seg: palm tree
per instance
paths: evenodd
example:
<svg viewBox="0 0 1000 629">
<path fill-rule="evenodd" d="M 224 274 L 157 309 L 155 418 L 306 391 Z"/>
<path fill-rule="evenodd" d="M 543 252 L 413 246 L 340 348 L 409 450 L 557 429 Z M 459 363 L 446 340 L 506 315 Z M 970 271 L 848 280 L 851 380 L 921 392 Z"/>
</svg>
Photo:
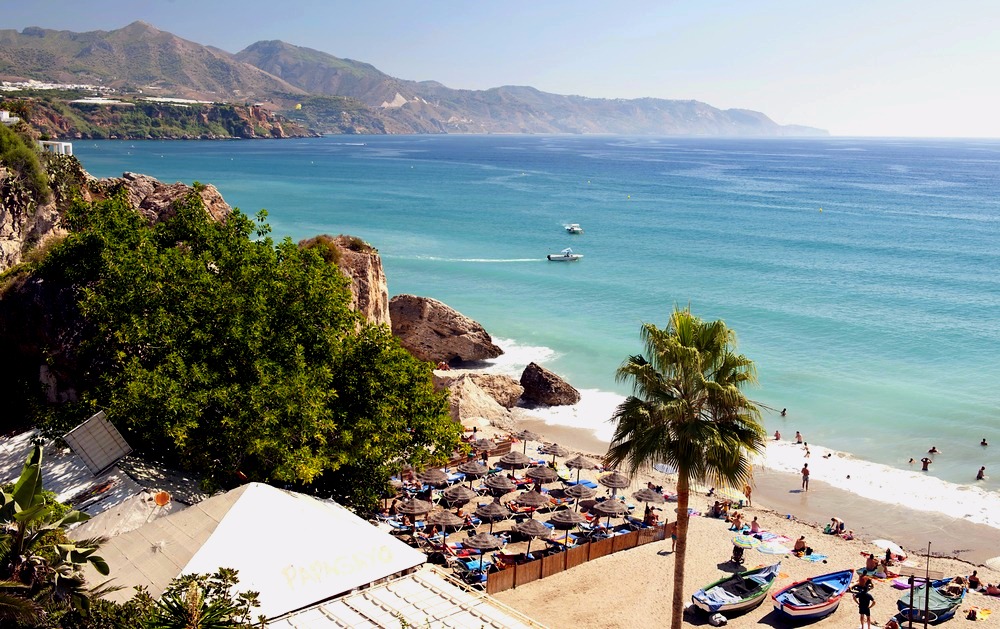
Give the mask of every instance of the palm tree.
<svg viewBox="0 0 1000 629">
<path fill-rule="evenodd" d="M 631 382 L 633 394 L 617 407 L 611 420 L 617 424 L 605 461 L 612 466 L 622 466 L 634 473 L 655 463 L 666 462 L 677 469 L 678 517 L 671 620 L 672 629 L 681 628 L 684 600 L 684 573 L 688 524 L 689 488 L 693 482 L 708 482 L 721 487 L 741 487 L 751 479 L 750 453 L 761 452 L 766 438 L 757 406 L 742 393 L 742 386 L 756 382 L 754 363 L 736 352 L 735 334 L 721 321 L 703 322 L 687 309 L 675 309 L 665 330 L 645 323 L 640 331 L 646 354 L 629 357 L 616 372 L 617 382 Z"/>
</svg>

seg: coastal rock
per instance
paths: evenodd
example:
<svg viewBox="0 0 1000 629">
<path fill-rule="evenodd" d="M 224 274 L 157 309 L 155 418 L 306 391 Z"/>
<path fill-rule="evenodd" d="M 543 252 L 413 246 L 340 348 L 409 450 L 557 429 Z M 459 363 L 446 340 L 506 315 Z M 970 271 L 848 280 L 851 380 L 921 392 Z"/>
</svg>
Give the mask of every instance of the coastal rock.
<svg viewBox="0 0 1000 629">
<path fill-rule="evenodd" d="M 473 379 L 467 376 L 461 376 L 450 381 L 448 385 L 451 417 L 458 423 L 473 425 L 473 420 L 480 418 L 488 420 L 491 425 L 504 429 L 508 429 L 513 426 L 513 421 L 510 411 L 501 405 L 485 391 L 477 385 Z"/>
<path fill-rule="evenodd" d="M 214 220 L 222 221 L 231 213 L 232 209 L 214 185 L 199 185 L 196 189 L 182 183 L 165 184 L 148 175 L 126 172 L 121 177 L 96 180 L 89 186 L 92 190 L 108 191 L 102 196 L 116 192 L 120 189 L 124 189 L 130 204 L 134 208 L 152 224 L 170 217 L 174 215 L 173 207 L 174 202 L 185 197 L 192 191 L 197 191 L 203 202 L 206 210 Z"/>
<path fill-rule="evenodd" d="M 452 388 L 459 380 L 470 379 L 485 393 L 491 397 L 504 408 L 511 409 L 515 407 L 524 389 L 518 382 L 511 377 L 497 374 L 466 373 L 454 373 L 446 371 L 436 370 L 433 376 L 434 385 L 436 390 L 441 390 L 445 388 Z"/>
<path fill-rule="evenodd" d="M 350 279 L 351 302 L 350 307 L 364 316 L 367 321 L 379 325 L 390 325 L 389 303 L 387 281 L 377 249 L 358 238 L 339 234 L 329 242 L 339 251 L 337 263 L 341 272 Z"/>
<path fill-rule="evenodd" d="M 491 337 L 480 324 L 437 300 L 413 295 L 398 295 L 388 302 L 393 335 L 397 337 L 402 345 L 418 359 L 433 362 L 473 361 L 494 358 L 502 354 L 502 350 L 492 342 Z"/>
<path fill-rule="evenodd" d="M 532 403 L 550 406 L 569 405 L 575 404 L 580 401 L 580 395 L 578 391 L 554 373 L 532 362 L 526 367 L 521 376 L 520 383 L 524 388 L 522 399 Z"/>
</svg>

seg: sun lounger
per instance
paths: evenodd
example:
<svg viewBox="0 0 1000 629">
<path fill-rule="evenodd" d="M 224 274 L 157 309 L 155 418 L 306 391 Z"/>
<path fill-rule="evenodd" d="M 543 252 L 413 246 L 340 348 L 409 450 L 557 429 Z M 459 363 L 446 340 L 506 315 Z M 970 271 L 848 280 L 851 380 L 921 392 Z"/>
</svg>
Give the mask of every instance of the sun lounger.
<svg viewBox="0 0 1000 629">
<path fill-rule="evenodd" d="M 564 484 L 571 486 L 578 485 L 576 484 L 582 485 L 591 489 L 596 489 L 600 486 L 598 484 L 589 480 L 583 479 L 578 482 L 576 481 L 568 481 Z"/>
</svg>

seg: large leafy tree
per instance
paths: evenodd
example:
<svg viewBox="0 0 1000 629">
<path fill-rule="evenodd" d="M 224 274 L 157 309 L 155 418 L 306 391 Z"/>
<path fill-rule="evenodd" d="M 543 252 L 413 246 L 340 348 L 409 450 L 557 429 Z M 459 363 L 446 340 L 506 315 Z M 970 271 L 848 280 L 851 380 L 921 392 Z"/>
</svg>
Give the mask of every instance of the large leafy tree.
<svg viewBox="0 0 1000 629">
<path fill-rule="evenodd" d="M 709 482 L 717 486 L 742 487 L 751 477 L 751 454 L 762 450 L 766 438 L 757 406 L 744 395 L 743 388 L 756 380 L 753 362 L 737 352 L 735 334 L 722 321 L 704 322 L 685 309 L 674 309 L 666 328 L 644 323 L 640 331 L 645 353 L 629 357 L 617 371 L 617 381 L 631 383 L 633 393 L 617 407 L 611 420 L 617 424 L 606 459 L 610 465 L 623 466 L 633 472 L 663 461 L 678 469 L 678 503 L 677 538 L 671 611 L 671 628 L 679 629 L 683 619 L 685 561 L 687 545 L 689 491 L 692 483 Z"/>
<path fill-rule="evenodd" d="M 338 479 L 337 470 L 376 465 L 361 487 L 329 487 L 331 493 L 373 497 L 389 477 L 384 461 L 419 459 L 429 452 L 450 453 L 460 433 L 448 416 L 445 395 L 432 391 L 430 367 L 410 357 L 385 330 L 360 323 L 358 315 L 350 310 L 346 278 L 314 250 L 302 249 L 287 239 L 275 244 L 268 236 L 263 213 L 255 221 L 236 211 L 220 222 L 209 218 L 198 195 L 194 194 L 174 206 L 174 215 L 150 227 L 119 195 L 98 203 L 78 205 L 70 215 L 71 234 L 44 259 L 40 275 L 80 288 L 78 306 L 84 321 L 79 361 L 90 369 L 82 390 L 83 408 L 71 407 L 76 416 L 103 408 L 134 444 L 150 454 L 209 475 L 222 485 L 246 479 L 307 487 L 320 479 Z"/>
<path fill-rule="evenodd" d="M 105 576 L 110 572 L 107 563 L 96 554 L 101 540 L 89 540 L 73 543 L 63 536 L 63 527 L 89 519 L 88 515 L 78 511 L 69 511 L 57 503 L 42 488 L 42 448 L 36 444 L 29 455 L 18 479 L 9 491 L 0 492 L 0 620 L 4 623 L 30 623 L 42 619 L 43 607 L 51 609 L 71 607 L 86 611 L 92 592 L 85 585 L 82 568 L 88 564 Z"/>
</svg>

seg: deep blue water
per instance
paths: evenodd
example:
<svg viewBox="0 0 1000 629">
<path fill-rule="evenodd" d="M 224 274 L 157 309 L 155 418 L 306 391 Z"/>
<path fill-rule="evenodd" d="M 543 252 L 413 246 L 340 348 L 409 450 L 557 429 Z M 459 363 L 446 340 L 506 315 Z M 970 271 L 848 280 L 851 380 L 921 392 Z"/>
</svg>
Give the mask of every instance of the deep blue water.
<svg viewBox="0 0 1000 629">
<path fill-rule="evenodd" d="M 967 483 L 983 464 L 1000 479 L 1000 277 L 1000 142 L 854 139 L 752 140 L 521 136 L 382 136 L 276 141 L 190 142 L 79 142 L 74 149 L 86 168 L 97 177 L 140 171 L 168 181 L 215 183 L 229 202 L 250 214 L 266 207 L 276 237 L 304 238 L 319 233 L 349 233 L 366 239 L 381 251 L 392 294 L 410 292 L 437 298 L 483 323 L 493 335 L 549 356 L 545 364 L 581 388 L 628 393 L 614 382 L 614 370 L 628 354 L 639 351 L 639 322 L 664 324 L 674 304 L 689 305 L 702 318 L 722 318 L 738 333 L 741 350 L 758 364 L 760 385 L 752 396 L 774 409 L 788 408 L 787 418 L 766 412 L 767 426 L 877 462 L 899 466 L 937 444 L 936 476 Z M 543 257 L 569 245 L 586 257 L 576 263 L 549 263 Z M 570 237 L 562 226 L 580 222 L 587 233 Z M 580 413 L 575 421 L 597 425 L 604 419 Z M 997 443 L 986 450 L 978 445 L 983 436 Z"/>
</svg>

